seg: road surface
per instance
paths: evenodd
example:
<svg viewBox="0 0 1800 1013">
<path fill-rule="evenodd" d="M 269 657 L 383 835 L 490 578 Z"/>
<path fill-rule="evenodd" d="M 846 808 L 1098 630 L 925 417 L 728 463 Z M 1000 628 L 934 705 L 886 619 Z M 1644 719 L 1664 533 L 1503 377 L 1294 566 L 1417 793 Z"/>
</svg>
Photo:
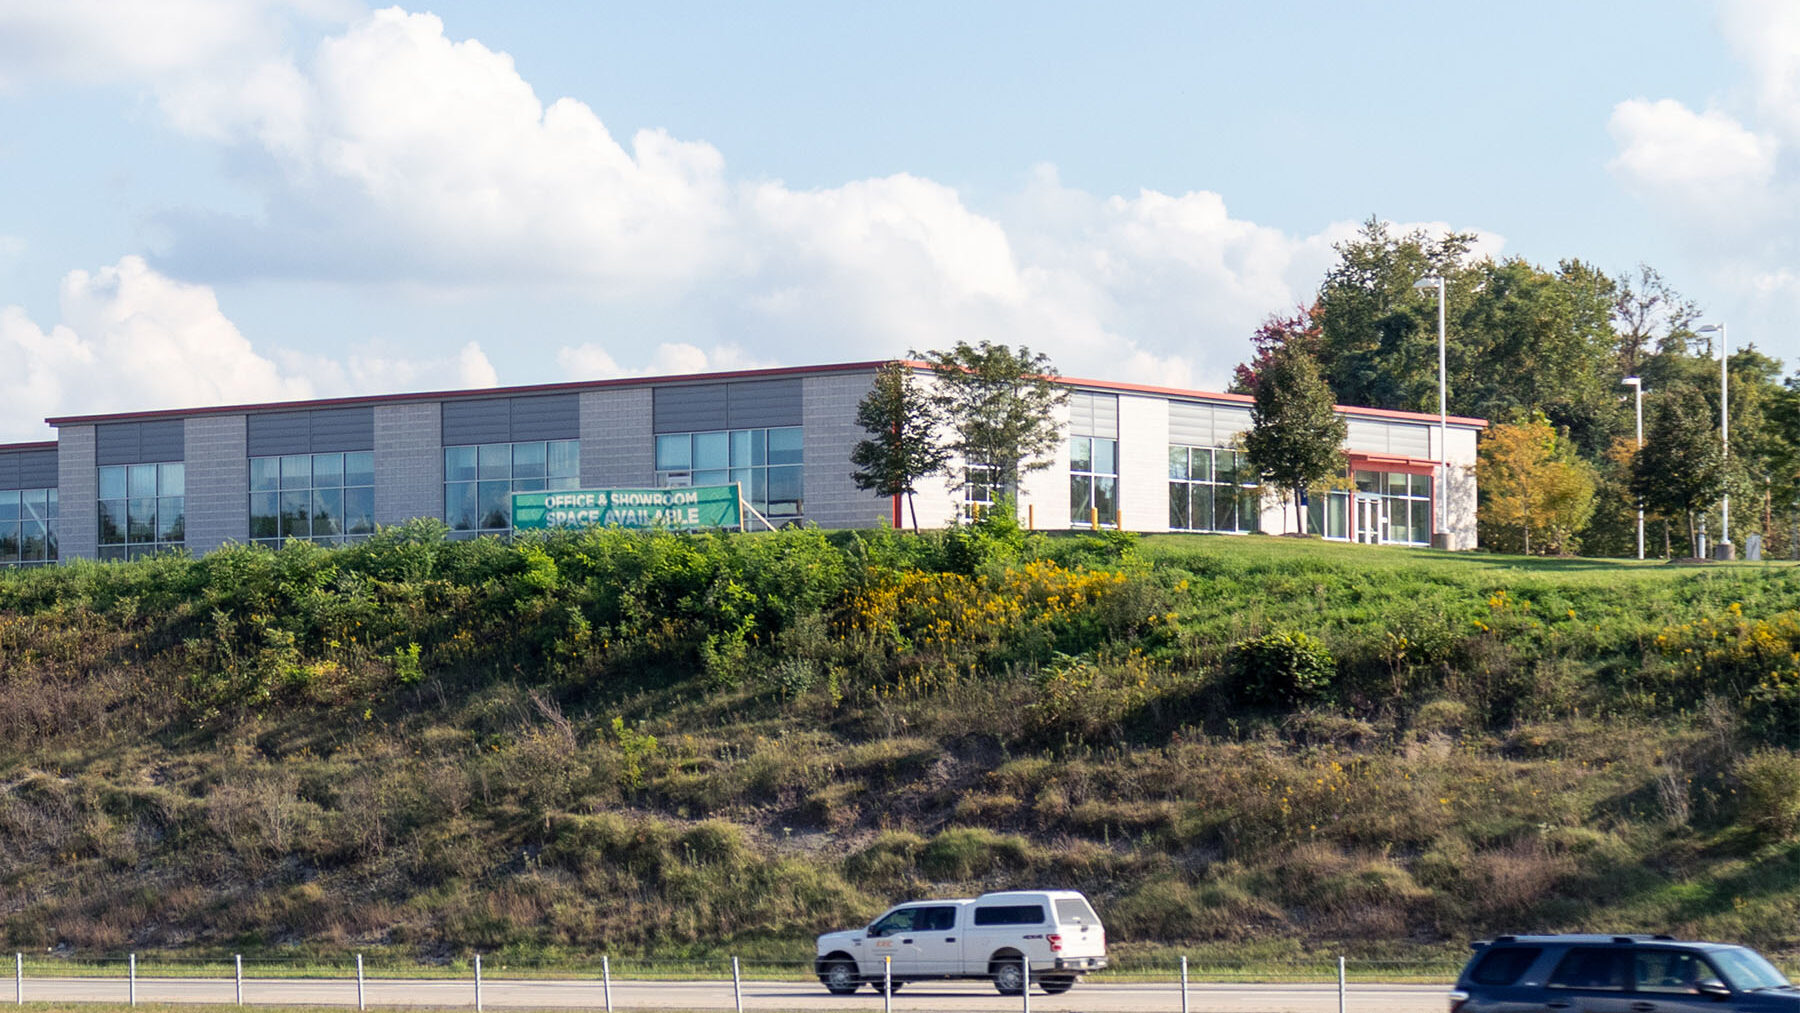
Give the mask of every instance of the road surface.
<svg viewBox="0 0 1800 1013">
<path fill-rule="evenodd" d="M 1337 1013 L 1337 987 L 1329 984 L 1189 984 L 1188 1013 Z M 1036 1013 L 1182 1013 L 1179 983 L 1086 983 L 1059 997 L 1033 991 L 1029 1006 Z M 865 989 L 850 997 L 836 997 L 812 983 L 745 981 L 741 990 L 745 1011 L 815 1013 L 884 1013 L 882 995 Z M 605 1009 L 605 991 L 598 980 L 532 980 L 488 978 L 481 986 L 483 1008 Z M 618 1010 L 736 1010 L 731 981 L 616 981 L 612 984 L 613 1007 Z M 1018 997 L 1002 997 L 986 982 L 910 983 L 892 996 L 893 1013 L 1020 1013 L 1024 1005 Z M 368 979 L 363 996 L 369 1006 L 474 1007 L 476 990 L 472 979 Z M 248 1004 L 356 1006 L 358 999 L 355 979 L 245 979 L 242 998 Z M 1446 985 L 1351 984 L 1346 997 L 1346 1013 L 1446 1013 Z M 28 1002 L 126 1002 L 130 985 L 120 978 L 26 977 L 23 997 Z M 236 1003 L 236 986 L 232 979 L 138 978 L 136 1000 L 142 1003 Z M 9 987 L 0 996 L 14 999 Z"/>
</svg>

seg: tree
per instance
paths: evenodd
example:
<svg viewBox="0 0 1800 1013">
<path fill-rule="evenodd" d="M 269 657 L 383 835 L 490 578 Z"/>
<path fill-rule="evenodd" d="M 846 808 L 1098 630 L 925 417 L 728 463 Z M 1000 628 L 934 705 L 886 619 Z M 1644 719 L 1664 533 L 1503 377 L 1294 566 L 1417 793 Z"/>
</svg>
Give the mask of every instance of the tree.
<svg viewBox="0 0 1800 1013">
<path fill-rule="evenodd" d="M 1260 376 L 1270 365 L 1276 353 L 1285 348 L 1297 348 L 1317 360 L 1320 350 L 1320 331 L 1316 322 L 1317 304 L 1312 309 L 1298 308 L 1291 317 L 1272 315 L 1253 333 L 1251 340 L 1253 351 L 1251 361 L 1235 366 L 1229 391 L 1239 394 L 1253 394 Z"/>
<path fill-rule="evenodd" d="M 872 387 L 858 404 L 856 421 L 871 437 L 858 443 L 849 457 L 858 470 L 851 474 L 858 488 L 874 491 L 878 496 L 906 496 L 914 532 L 919 528 L 914 501 L 918 480 L 942 470 L 950 454 L 939 442 L 937 417 L 932 402 L 916 381 L 912 366 L 892 361 L 878 369 Z"/>
<path fill-rule="evenodd" d="M 1288 345 L 1273 349 L 1257 376 L 1251 413 L 1252 427 L 1244 437 L 1244 448 L 1253 466 L 1268 483 L 1290 490 L 1297 519 L 1296 531 L 1305 534 L 1306 518 L 1303 502 L 1305 491 L 1331 475 L 1344 473 L 1347 464 L 1342 449 L 1348 430 L 1346 421 L 1335 412 L 1333 392 L 1322 378 L 1316 361 L 1299 347 Z"/>
<path fill-rule="evenodd" d="M 1488 432 L 1479 451 L 1478 476 L 1482 499 L 1477 519 L 1485 527 L 1482 542 L 1502 548 L 1517 546 L 1526 554 L 1532 554 L 1535 534 L 1539 551 L 1567 554 L 1575 548 L 1574 536 L 1588 521 L 1594 510 L 1595 480 L 1591 468 L 1576 455 L 1573 443 L 1539 412 L 1522 421 L 1496 425 Z"/>
<path fill-rule="evenodd" d="M 1613 330 L 1616 336 L 1616 357 L 1621 376 L 1641 375 L 1644 359 L 1658 349 L 1673 345 L 1681 346 L 1701 313 L 1697 304 L 1680 294 L 1653 268 L 1640 263 L 1635 280 L 1630 274 L 1621 274 L 1614 282 Z"/>
<path fill-rule="evenodd" d="M 914 355 L 927 361 L 937 382 L 929 401 L 951 433 L 945 448 L 962 460 L 963 471 L 949 473 L 954 488 L 961 489 L 975 483 L 994 485 L 1001 495 L 1015 498 L 1021 475 L 1050 467 L 1049 455 L 1065 439 L 1055 411 L 1067 402 L 1069 391 L 1058 382 L 1060 375 L 1047 356 L 1020 345 L 1015 349 L 983 340 L 977 347 L 961 341 L 948 351 L 936 350 Z"/>
<path fill-rule="evenodd" d="M 1648 508 L 1676 516 L 1686 515 L 1693 555 L 1700 555 L 1696 516 L 1721 495 L 1724 481 L 1720 442 L 1704 396 L 1690 386 L 1678 385 L 1665 388 L 1647 400 L 1645 446 L 1637 453 L 1633 468 L 1632 491 Z"/>
</svg>

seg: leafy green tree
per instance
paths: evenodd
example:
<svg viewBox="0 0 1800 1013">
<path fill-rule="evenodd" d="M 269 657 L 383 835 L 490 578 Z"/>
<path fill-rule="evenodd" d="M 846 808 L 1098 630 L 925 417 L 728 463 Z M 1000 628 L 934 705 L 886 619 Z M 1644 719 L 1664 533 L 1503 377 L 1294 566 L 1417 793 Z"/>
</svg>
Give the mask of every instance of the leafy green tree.
<svg viewBox="0 0 1800 1013">
<path fill-rule="evenodd" d="M 1021 475 L 1050 467 L 1052 453 L 1064 439 L 1056 411 L 1067 402 L 1069 393 L 1049 357 L 1022 344 L 1015 349 L 983 340 L 978 346 L 959 341 L 952 349 L 912 353 L 930 366 L 936 383 L 929 401 L 950 432 L 945 448 L 961 460 L 963 471 L 949 471 L 954 488 L 961 489 L 973 483 L 992 484 L 1000 496 L 1016 498 Z"/>
<path fill-rule="evenodd" d="M 857 469 L 851 475 L 858 487 L 884 497 L 905 495 L 915 533 L 919 528 L 914 498 L 918 481 L 943 469 L 950 453 L 940 444 L 936 411 L 926 391 L 916 381 L 912 366 L 893 361 L 879 368 L 870 390 L 858 404 L 857 422 L 870 436 L 853 447 L 850 459 Z"/>
<path fill-rule="evenodd" d="M 1303 501 L 1306 490 L 1347 467 L 1342 447 L 1348 432 L 1347 422 L 1334 411 L 1335 397 L 1321 376 L 1317 363 L 1302 349 L 1289 345 L 1274 350 L 1257 376 L 1251 413 L 1252 426 L 1244 438 L 1244 448 L 1251 462 L 1266 482 L 1290 491 L 1300 534 L 1305 534 L 1306 516 Z"/>
<path fill-rule="evenodd" d="M 1692 555 L 1700 555 L 1697 519 L 1723 492 L 1724 480 L 1720 443 L 1713 415 L 1707 412 L 1707 402 L 1700 392 L 1686 385 L 1675 385 L 1646 398 L 1645 446 L 1637 453 L 1633 468 L 1632 491 L 1648 508 L 1686 519 Z"/>
<path fill-rule="evenodd" d="M 1478 481 L 1482 499 L 1478 513 L 1483 543 L 1531 555 L 1535 535 L 1537 552 L 1566 554 L 1575 550 L 1575 533 L 1583 529 L 1594 510 L 1595 483 L 1592 467 L 1578 457 L 1572 444 L 1540 411 L 1519 422 L 1495 425 L 1486 435 L 1479 450 Z"/>
</svg>

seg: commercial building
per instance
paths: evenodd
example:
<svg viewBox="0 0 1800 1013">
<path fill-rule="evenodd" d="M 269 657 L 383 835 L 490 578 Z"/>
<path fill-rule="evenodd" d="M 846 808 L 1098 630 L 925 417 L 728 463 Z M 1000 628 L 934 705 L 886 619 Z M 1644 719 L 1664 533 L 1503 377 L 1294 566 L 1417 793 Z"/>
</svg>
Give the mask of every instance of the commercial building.
<svg viewBox="0 0 1800 1013">
<path fill-rule="evenodd" d="M 510 492 L 741 483 L 746 501 L 774 524 L 803 521 L 826 527 L 868 527 L 901 521 L 901 504 L 856 488 L 848 458 L 863 434 L 854 415 L 881 362 L 53 418 L 55 442 L 0 445 L 0 565 L 27 565 L 72 559 L 122 559 L 175 548 L 201 553 L 231 542 L 277 543 L 292 537 L 334 542 L 365 537 L 379 526 L 422 517 L 443 519 L 458 538 L 510 531 Z M 1116 527 L 1134 531 L 1277 532 L 1296 529 L 1283 496 L 1259 496 L 1234 438 L 1250 426 L 1248 397 L 1068 378 L 1067 438 L 1051 467 L 1024 477 L 1020 510 L 1037 529 Z M 1349 427 L 1346 487 L 1309 503 L 1310 529 L 1333 539 L 1413 545 L 1475 546 L 1475 419 L 1452 417 L 1441 432 L 1436 416 L 1341 406 Z M 979 509 L 991 492 L 979 483 L 953 493 L 947 480 L 934 480 L 915 500 L 921 524 L 940 527 Z"/>
</svg>

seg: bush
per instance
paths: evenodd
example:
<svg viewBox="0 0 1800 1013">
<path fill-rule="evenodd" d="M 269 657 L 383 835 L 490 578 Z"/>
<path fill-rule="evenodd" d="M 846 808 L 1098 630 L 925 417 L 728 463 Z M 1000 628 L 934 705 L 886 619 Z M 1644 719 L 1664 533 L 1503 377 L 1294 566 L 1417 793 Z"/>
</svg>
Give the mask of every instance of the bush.
<svg viewBox="0 0 1800 1013">
<path fill-rule="evenodd" d="M 1336 660 L 1323 642 L 1305 632 L 1284 632 L 1271 633 L 1239 642 L 1232 647 L 1229 654 L 1235 692 L 1240 701 L 1251 705 L 1288 707 L 1311 701 L 1327 700 L 1330 696 L 1336 672 Z"/>
<path fill-rule="evenodd" d="M 1739 795 L 1740 805 L 1739 822 L 1749 830 L 1776 840 L 1789 840 L 1800 831 L 1800 757 L 1784 749 L 1766 748 L 1757 751 L 1739 761 L 1734 771 L 1740 783 Z"/>
</svg>

